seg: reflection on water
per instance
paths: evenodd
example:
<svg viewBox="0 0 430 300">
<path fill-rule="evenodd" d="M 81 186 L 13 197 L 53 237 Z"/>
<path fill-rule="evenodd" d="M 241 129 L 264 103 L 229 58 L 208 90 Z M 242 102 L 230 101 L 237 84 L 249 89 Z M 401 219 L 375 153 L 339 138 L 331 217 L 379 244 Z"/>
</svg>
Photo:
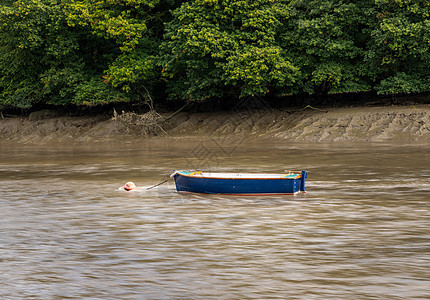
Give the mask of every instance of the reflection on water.
<svg viewBox="0 0 430 300">
<path fill-rule="evenodd" d="M 430 293 L 430 167 L 428 149 L 424 146 L 367 145 L 336 146 L 332 145 L 245 144 L 233 151 L 206 146 L 211 155 L 216 155 L 216 165 L 209 166 L 214 170 L 277 172 L 287 169 L 310 171 L 307 185 L 308 195 L 251 197 L 210 195 L 180 195 L 175 192 L 173 180 L 150 191 L 145 189 L 160 182 L 175 169 L 187 169 L 199 159 L 195 143 L 156 142 L 143 145 L 134 144 L 118 146 L 94 145 L 64 147 L 0 145 L 0 299 L 17 299 L 87 298 L 96 299 L 416 299 L 426 299 Z M 138 191 L 126 192 L 118 188 L 131 179 L 139 186 Z"/>
</svg>

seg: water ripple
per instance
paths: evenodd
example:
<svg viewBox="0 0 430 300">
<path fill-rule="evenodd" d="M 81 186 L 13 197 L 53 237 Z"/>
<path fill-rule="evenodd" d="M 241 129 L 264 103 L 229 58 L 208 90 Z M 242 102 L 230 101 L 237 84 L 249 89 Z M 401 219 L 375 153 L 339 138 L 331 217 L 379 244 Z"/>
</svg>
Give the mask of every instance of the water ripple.
<svg viewBox="0 0 430 300">
<path fill-rule="evenodd" d="M 226 166 L 247 168 L 246 162 L 252 162 L 248 170 L 271 171 L 285 165 L 295 165 L 301 158 L 304 167 L 310 171 L 307 188 L 308 193 L 294 196 L 254 197 L 183 194 L 176 193 L 172 181 L 148 192 L 147 188 L 162 180 L 191 149 L 184 146 L 172 154 L 171 149 L 158 148 L 103 150 L 96 156 L 97 149 L 68 151 L 7 149 L 26 155 L 10 155 L 13 160 L 5 159 L 7 151 L 0 155 L 0 281 L 3 285 L 0 294 L 1 299 L 44 299 L 61 298 L 84 299 L 425 299 L 430 293 L 428 274 L 430 270 L 430 173 L 423 163 L 429 156 L 420 148 L 353 148 L 310 147 L 300 155 L 295 152 L 302 147 L 272 146 L 270 158 L 265 145 L 224 158 Z M 136 181 L 138 189 L 132 193 L 118 189 L 128 180 Z M 392 160 L 403 160 L 407 152 L 408 164 L 400 163 L 393 167 Z M 135 156 L 142 157 L 144 163 L 136 163 Z M 258 160 L 260 154 L 266 155 L 263 161 Z"/>
</svg>

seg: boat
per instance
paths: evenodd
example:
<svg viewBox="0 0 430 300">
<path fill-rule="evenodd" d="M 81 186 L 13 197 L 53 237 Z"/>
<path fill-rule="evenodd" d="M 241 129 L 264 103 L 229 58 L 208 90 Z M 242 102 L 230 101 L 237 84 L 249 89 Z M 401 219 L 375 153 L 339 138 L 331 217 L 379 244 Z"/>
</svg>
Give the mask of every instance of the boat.
<svg viewBox="0 0 430 300">
<path fill-rule="evenodd" d="M 193 171 L 175 171 L 171 175 L 174 179 L 177 191 L 183 193 L 225 194 L 234 195 L 284 195 L 302 193 L 306 193 L 305 188 L 305 179 L 307 178 L 308 172 L 304 170 L 300 172 L 289 172 L 281 174 L 257 173 L 231 173 L 215 172 Z"/>
</svg>

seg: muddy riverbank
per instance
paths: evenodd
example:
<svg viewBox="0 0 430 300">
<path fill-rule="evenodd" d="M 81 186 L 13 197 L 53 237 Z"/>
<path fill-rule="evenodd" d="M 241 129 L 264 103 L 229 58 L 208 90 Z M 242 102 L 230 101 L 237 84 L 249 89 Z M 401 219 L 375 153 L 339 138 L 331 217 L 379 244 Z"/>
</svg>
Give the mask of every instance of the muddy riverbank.
<svg viewBox="0 0 430 300">
<path fill-rule="evenodd" d="M 56 142 L 105 142 L 122 140 L 127 141 L 137 141 L 145 139 L 176 138 L 225 137 L 267 138 L 295 142 L 388 142 L 392 141 L 430 143 L 430 105 L 404 106 L 359 107 L 343 108 L 314 109 L 310 107 L 301 110 L 293 109 L 279 109 L 265 108 L 201 113 L 191 112 L 181 112 L 172 116 L 172 113 L 166 113 L 154 122 L 147 122 L 145 115 L 131 115 L 127 118 L 121 118 L 122 113 L 115 115 L 68 116 L 49 112 L 33 114 L 28 117 L 6 117 L 0 120 L 0 137 L 2 141 L 39 144 Z"/>
</svg>

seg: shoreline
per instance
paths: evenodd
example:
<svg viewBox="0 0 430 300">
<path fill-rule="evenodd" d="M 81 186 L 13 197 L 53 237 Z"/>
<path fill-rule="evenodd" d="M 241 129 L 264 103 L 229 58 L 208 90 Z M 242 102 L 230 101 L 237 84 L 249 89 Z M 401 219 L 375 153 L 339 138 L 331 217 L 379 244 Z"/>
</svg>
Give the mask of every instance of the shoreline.
<svg viewBox="0 0 430 300">
<path fill-rule="evenodd" d="M 145 119 L 145 115 L 133 115 L 127 122 L 105 115 L 73 116 L 63 116 L 47 111 L 27 117 L 8 117 L 0 120 L 0 137 L 3 142 L 28 144 L 69 143 L 81 143 L 122 141 L 135 142 L 174 138 L 194 139 L 213 138 L 233 139 L 243 137 L 250 139 L 268 139 L 288 142 L 311 143 L 374 142 L 430 143 L 430 104 L 423 104 L 412 106 L 379 106 L 318 109 L 311 108 L 299 110 L 278 109 L 266 108 L 211 112 L 181 112 L 168 120 L 155 123 L 137 122 Z M 161 117 L 167 118 L 172 113 L 165 113 Z"/>
</svg>

